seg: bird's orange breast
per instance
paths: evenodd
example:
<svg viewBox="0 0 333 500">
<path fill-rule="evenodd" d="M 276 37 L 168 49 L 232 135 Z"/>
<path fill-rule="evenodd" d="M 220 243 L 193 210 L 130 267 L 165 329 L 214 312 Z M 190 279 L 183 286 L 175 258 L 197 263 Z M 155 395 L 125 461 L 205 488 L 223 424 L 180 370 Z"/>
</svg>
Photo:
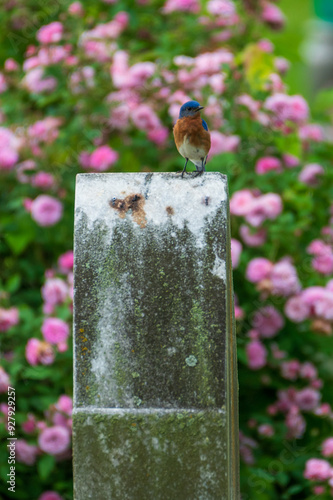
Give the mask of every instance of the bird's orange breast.
<svg viewBox="0 0 333 500">
<path fill-rule="evenodd" d="M 179 150 L 185 141 L 189 142 L 192 146 L 204 149 L 207 155 L 210 149 L 211 145 L 210 133 L 203 128 L 201 117 L 200 117 L 199 113 L 193 117 L 186 117 L 178 119 L 173 129 L 174 138 L 177 149 Z"/>
</svg>

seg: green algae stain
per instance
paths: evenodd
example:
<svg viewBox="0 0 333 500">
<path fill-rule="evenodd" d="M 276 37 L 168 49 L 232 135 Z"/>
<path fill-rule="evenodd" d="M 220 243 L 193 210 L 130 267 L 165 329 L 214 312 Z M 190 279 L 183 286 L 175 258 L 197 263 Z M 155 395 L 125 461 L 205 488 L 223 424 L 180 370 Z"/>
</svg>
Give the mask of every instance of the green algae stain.
<svg viewBox="0 0 333 500">
<path fill-rule="evenodd" d="M 196 357 L 192 355 L 188 356 L 185 360 L 186 364 L 191 367 L 197 366 L 196 365 L 198 361 Z"/>
<path fill-rule="evenodd" d="M 110 498 L 117 500 L 126 500 L 141 499 L 150 500 L 181 499 L 199 499 L 214 500 L 218 498 L 225 499 L 224 495 L 228 488 L 225 472 L 227 468 L 226 457 L 226 433 L 224 418 L 218 411 L 189 411 L 164 413 L 156 411 L 150 414 L 137 414 L 133 412 L 120 415 L 108 415 L 102 418 L 86 416 L 86 421 L 80 421 L 80 427 L 76 425 L 76 440 L 74 448 L 75 498 L 89 498 L 88 489 L 98 481 L 99 488 L 94 490 L 94 500 L 103 500 Z M 88 464 L 99 464 L 93 468 Z M 84 450 L 84 456 L 79 456 Z"/>
<path fill-rule="evenodd" d="M 165 227 L 155 228 L 148 225 L 143 230 L 126 219 L 120 219 L 113 229 L 111 238 L 102 222 L 94 227 L 94 236 L 84 225 L 79 229 L 85 236 L 81 269 L 85 272 L 77 318 L 88 318 L 86 327 L 91 333 L 89 338 L 90 362 L 78 360 L 79 365 L 86 363 L 86 386 L 93 388 L 88 395 L 82 391 L 82 405 L 86 404 L 107 407 L 117 406 L 130 407 L 140 401 L 140 407 L 189 407 L 193 408 L 222 407 L 225 395 L 223 386 L 224 370 L 224 340 L 221 334 L 225 327 L 223 298 L 225 294 L 224 284 L 211 273 L 216 251 L 210 238 L 208 229 L 205 248 L 198 250 L 194 236 L 186 227 L 181 229 L 173 226 L 171 220 Z M 103 387 L 98 389 L 98 373 L 92 371 L 92 360 L 96 367 L 105 362 L 109 368 L 104 372 Z M 221 227 L 218 219 L 211 223 Z M 89 288 L 89 300 L 85 295 Z"/>
</svg>

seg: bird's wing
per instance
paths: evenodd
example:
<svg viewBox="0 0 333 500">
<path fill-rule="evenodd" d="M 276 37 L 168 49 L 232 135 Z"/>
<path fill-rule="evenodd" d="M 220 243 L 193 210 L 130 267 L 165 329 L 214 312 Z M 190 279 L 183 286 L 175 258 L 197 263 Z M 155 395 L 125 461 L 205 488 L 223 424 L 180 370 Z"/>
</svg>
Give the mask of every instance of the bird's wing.
<svg viewBox="0 0 333 500">
<path fill-rule="evenodd" d="M 204 122 L 206 121 L 202 119 L 202 125 L 205 130 L 208 131 L 208 126 L 206 122 Z"/>
</svg>

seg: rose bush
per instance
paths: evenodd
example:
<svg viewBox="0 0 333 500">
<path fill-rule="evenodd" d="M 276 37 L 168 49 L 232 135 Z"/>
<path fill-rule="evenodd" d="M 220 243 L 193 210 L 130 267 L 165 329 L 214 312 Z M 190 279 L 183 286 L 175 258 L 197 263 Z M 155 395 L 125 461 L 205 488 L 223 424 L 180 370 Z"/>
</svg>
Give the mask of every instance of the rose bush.
<svg viewBox="0 0 333 500">
<path fill-rule="evenodd" d="M 42 3 L 36 0 L 5 0 L 1 19 L 0 48 L 0 122 L 1 230 L 0 251 L 2 260 L 0 318 L 2 353 L 0 372 L 0 426 L 7 437 L 7 387 L 16 387 L 16 434 L 17 440 L 16 499 L 72 499 L 71 461 L 72 363 L 70 328 L 72 313 L 73 261 L 72 246 L 75 173 L 85 171 L 175 171 L 184 165 L 172 142 L 172 126 L 184 101 L 194 98 L 205 106 L 204 114 L 212 135 L 212 148 L 206 168 L 228 174 L 231 197 L 232 246 L 239 359 L 241 484 L 244 499 L 264 500 L 329 498 L 333 496 L 332 366 L 333 282 L 330 278 L 333 268 L 332 144 L 326 141 L 322 126 L 312 121 L 308 104 L 301 95 L 289 95 L 282 76 L 288 69 L 288 61 L 274 54 L 274 45 L 258 35 L 265 26 L 280 30 L 286 20 L 277 4 L 266 0 L 109 0 Z M 8 496 L 6 482 L 8 470 L 6 446 L 0 448 L 1 495 Z"/>
</svg>

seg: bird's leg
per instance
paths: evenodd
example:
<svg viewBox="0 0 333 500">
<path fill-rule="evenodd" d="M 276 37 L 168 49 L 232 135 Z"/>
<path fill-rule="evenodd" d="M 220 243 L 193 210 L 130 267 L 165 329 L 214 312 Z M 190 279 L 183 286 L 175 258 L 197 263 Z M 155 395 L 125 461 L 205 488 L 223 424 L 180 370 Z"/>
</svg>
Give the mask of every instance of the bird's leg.
<svg viewBox="0 0 333 500">
<path fill-rule="evenodd" d="M 182 178 L 183 176 L 186 171 L 186 167 L 188 162 L 188 158 L 187 157 L 185 163 L 181 176 Z"/>
</svg>

